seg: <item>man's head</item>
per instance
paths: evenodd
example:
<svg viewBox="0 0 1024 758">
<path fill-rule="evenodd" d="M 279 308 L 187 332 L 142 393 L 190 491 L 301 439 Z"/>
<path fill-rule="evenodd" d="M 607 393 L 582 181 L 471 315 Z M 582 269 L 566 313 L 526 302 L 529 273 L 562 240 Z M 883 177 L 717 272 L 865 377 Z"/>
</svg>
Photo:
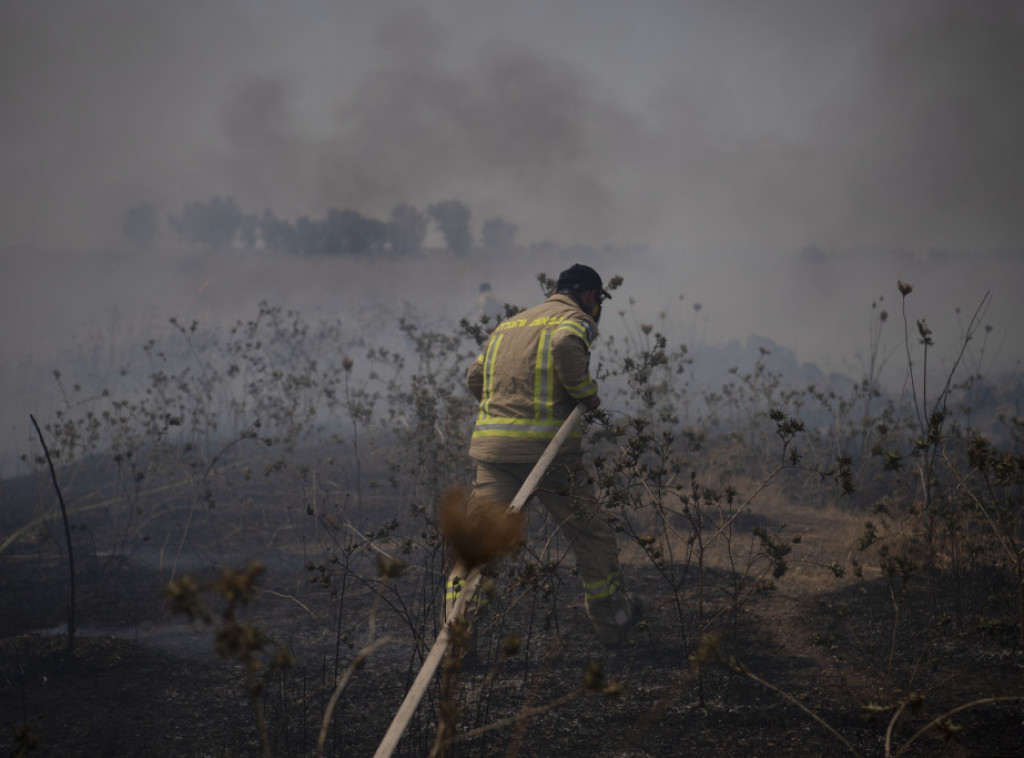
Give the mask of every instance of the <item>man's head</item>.
<svg viewBox="0 0 1024 758">
<path fill-rule="evenodd" d="M 601 277 L 593 268 L 582 264 L 576 264 L 560 273 L 556 285 L 556 293 L 569 294 L 589 313 L 597 319 L 600 315 L 601 302 L 606 299 L 610 299 L 611 295 L 604 289 Z"/>
<path fill-rule="evenodd" d="M 589 291 L 596 290 L 602 300 L 611 298 L 610 294 L 603 289 L 603 283 L 599 274 L 591 267 L 581 264 L 575 264 L 560 273 L 556 286 L 556 292 L 561 293 L 575 294 Z"/>
</svg>

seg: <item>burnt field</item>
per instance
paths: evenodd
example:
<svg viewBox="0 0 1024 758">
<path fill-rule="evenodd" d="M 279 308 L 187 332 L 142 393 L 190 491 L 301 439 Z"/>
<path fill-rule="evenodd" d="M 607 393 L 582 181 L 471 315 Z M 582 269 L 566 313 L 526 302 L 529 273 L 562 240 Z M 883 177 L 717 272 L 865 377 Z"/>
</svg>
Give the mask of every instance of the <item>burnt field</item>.
<svg viewBox="0 0 1024 758">
<path fill-rule="evenodd" d="M 566 542 L 540 508 L 530 508 L 530 531 L 521 550 L 492 567 L 466 648 L 451 651 L 398 745 L 398 755 L 1019 755 L 1024 739 L 1022 628 L 1021 421 L 991 407 L 1004 388 L 973 374 L 948 382 L 941 395 L 888 397 L 869 378 L 841 395 L 816 387 L 793 389 L 764 359 L 737 369 L 722 387 L 701 391 L 687 382 L 688 353 L 669 347 L 658 328 L 638 323 L 622 342 L 608 341 L 599 370 L 609 411 L 587 421 L 588 461 L 605 516 L 617 531 L 629 588 L 647 607 L 628 647 L 609 653 L 595 644 Z M 65 403 L 40 425 L 44 441 L 26 454 L 27 472 L 0 483 L 0 710 L 5 746 L 12 755 L 292 756 L 373 754 L 439 631 L 448 549 L 437 529 L 434 506 L 447 487 L 472 479 L 464 448 L 474 411 L 460 385 L 474 337 L 404 329 L 407 351 L 323 349 L 345 343 L 340 331 L 268 308 L 226 335 L 178 325 L 166 343 L 146 346 L 133 383 L 93 389 L 58 375 Z M 51 460 L 67 512 L 67 529 L 48 464 Z"/>
<path fill-rule="evenodd" d="M 164 538 L 124 555 L 102 555 L 87 549 L 92 538 L 105 543 L 107 514 L 85 518 L 75 534 L 77 629 L 71 653 L 67 648 L 67 557 L 43 526 L 2 556 L 3 619 L 0 664 L 4 684 L 0 712 L 16 748 L 36 747 L 29 755 L 261 755 L 260 720 L 273 755 L 313 755 L 337 679 L 351 673 L 334 707 L 323 748 L 326 755 L 366 755 L 376 749 L 436 634 L 443 583 L 443 551 L 394 553 L 406 566 L 399 576 L 385 577 L 377 556 L 392 553 L 393 537 L 345 536 L 347 555 L 320 554 L 321 527 L 315 519 L 264 503 L 256 491 L 246 501 L 192 514 L 187 550 L 175 557 L 187 513 L 168 509 L 146 527 Z M 953 586 L 942 591 L 924 580 L 908 584 L 896 609 L 885 577 L 840 579 L 809 569 L 856 529 L 848 513 L 792 513 L 787 528 L 803 536 L 797 547 L 806 557 L 787 575 L 737 608 L 729 595 L 738 578 L 716 568 L 687 578 L 674 594 L 657 568 L 636 558 L 628 564 L 630 587 L 647 605 L 646 619 L 629 648 L 609 654 L 595 645 L 570 566 L 551 567 L 550 557 L 530 551 L 493 572 L 498 591 L 476 620 L 476 636 L 461 671 L 448 665 L 441 671 L 399 746 L 398 755 L 426 755 L 434 745 L 444 679 L 455 680 L 458 729 L 453 754 L 748 755 L 885 754 L 889 723 L 894 753 L 928 722 L 966 703 L 1022 694 L 1018 632 L 996 610 L 958 631 Z M 998 700 L 957 713 L 910 744 L 907 755 L 1017 755 L 1024 731 L 1020 702 Z M 165 587 L 187 575 L 195 578 L 209 622 L 176 613 Z M 224 569 L 243 587 L 250 560 L 266 566 L 231 622 L 225 618 Z M 1002 576 L 966 577 L 993 599 L 1005 590 Z M 697 613 L 704 613 L 703 633 L 716 635 L 718 648 L 700 648 Z M 286 499 L 268 487 L 262 497 L 270 504 Z M 735 538 L 747 545 L 753 533 L 737 528 Z M 532 521 L 543 531 L 543 515 L 535 510 Z M 771 521 L 755 513 L 744 524 Z M 259 631 L 248 650 L 246 630 Z"/>
</svg>

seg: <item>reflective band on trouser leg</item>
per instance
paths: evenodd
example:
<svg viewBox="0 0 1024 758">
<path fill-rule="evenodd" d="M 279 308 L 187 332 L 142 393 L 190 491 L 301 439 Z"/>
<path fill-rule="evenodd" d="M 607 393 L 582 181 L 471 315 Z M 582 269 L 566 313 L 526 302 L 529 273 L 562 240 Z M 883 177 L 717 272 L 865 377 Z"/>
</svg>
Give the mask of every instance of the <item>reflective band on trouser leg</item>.
<svg viewBox="0 0 1024 758">
<path fill-rule="evenodd" d="M 464 584 L 465 580 L 459 577 L 450 577 L 446 585 L 446 595 L 445 600 L 447 608 L 451 608 L 457 600 Z M 470 601 L 479 607 L 483 607 L 487 605 L 489 601 L 486 595 L 482 595 L 479 591 L 476 591 Z"/>
<path fill-rule="evenodd" d="M 464 582 L 461 578 L 455 577 L 450 577 L 446 585 L 446 602 L 449 606 L 454 604 L 460 594 L 461 588 Z"/>
<path fill-rule="evenodd" d="M 621 591 L 620 574 L 618 570 L 608 575 L 605 579 L 591 582 L 585 582 L 583 585 L 587 600 L 599 600 L 608 598 Z"/>
</svg>

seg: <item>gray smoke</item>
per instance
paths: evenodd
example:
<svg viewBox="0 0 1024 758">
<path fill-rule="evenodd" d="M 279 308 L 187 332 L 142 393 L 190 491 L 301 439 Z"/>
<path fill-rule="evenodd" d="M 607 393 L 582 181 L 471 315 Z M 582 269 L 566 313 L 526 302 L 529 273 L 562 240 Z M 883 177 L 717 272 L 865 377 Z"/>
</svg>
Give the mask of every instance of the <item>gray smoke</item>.
<svg viewBox="0 0 1024 758">
<path fill-rule="evenodd" d="M 230 194 L 250 213 L 270 208 L 283 218 L 343 206 L 382 217 L 400 201 L 422 206 L 453 196 L 471 204 L 478 219 L 501 215 L 518 223 L 522 238 L 576 242 L 641 241 L 678 247 L 792 250 L 809 244 L 848 249 L 860 245 L 960 248 L 1017 247 L 1023 238 L 1024 153 L 1016 147 L 1024 120 L 1019 84 L 1024 68 L 1024 8 L 1007 2 L 761 2 L 502 4 L 448 0 L 423 11 L 397 2 L 382 10 L 359 4 L 163 3 L 103 0 L 86 5 L 7 3 L 0 12 L 0 94 L 5 104 L 0 146 L 2 243 L 84 245 L 117 242 L 124 212 L 137 202 L 152 202 L 169 215 L 191 200 Z"/>
<path fill-rule="evenodd" d="M 245 213 L 324 218 L 331 207 L 385 219 L 403 202 L 423 213 L 448 199 L 468 204 L 477 241 L 486 220 L 500 217 L 516 225 L 518 243 L 640 244 L 626 260 L 585 254 L 606 275 L 625 274 L 627 286 L 607 314 L 605 333 L 633 295 L 643 320 L 668 311 L 675 341 L 744 339 L 755 331 L 794 348 L 801 360 L 822 361 L 855 374 L 872 301 L 882 295 L 893 313 L 896 278 L 915 283 L 912 318 L 927 317 L 946 353 L 956 349 L 955 306 L 969 313 L 990 288 L 996 343 L 1023 317 L 1017 285 L 1024 266 L 1024 102 L 1018 91 L 1024 68 L 1024 5 L 998 1 L 693 0 L 674 2 L 436 0 L 430 4 L 247 0 L 184 0 L 175 3 L 93 0 L 88 3 L 0 3 L 0 275 L 1 370 L 31 351 L 40 366 L 55 349 L 131 325 L 166 324 L 167 315 L 213 312 L 228 320 L 249 315 L 259 300 L 342 311 L 340 292 L 374 293 L 393 309 L 433 294 L 445 314 L 472 309 L 480 281 L 491 281 L 498 297 L 526 305 L 536 296 L 535 272 L 553 273 L 577 261 L 577 252 L 506 260 L 470 254 L 433 267 L 425 260 L 402 284 L 374 269 L 363 284 L 347 260 L 273 260 L 239 251 L 215 260 L 204 253 L 128 250 L 121 231 L 126 212 L 147 203 L 158 210 L 167 244 L 169 218 L 191 202 L 231 197 Z M 1000 355 L 1005 365 L 1020 367 L 1011 339 Z M 426 244 L 444 244 L 434 223 Z"/>
</svg>

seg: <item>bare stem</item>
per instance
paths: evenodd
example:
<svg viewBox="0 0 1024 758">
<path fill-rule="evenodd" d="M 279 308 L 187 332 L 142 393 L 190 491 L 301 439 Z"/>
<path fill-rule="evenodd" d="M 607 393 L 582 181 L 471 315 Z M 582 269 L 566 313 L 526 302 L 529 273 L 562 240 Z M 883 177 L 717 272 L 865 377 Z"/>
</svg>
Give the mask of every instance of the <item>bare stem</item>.
<svg viewBox="0 0 1024 758">
<path fill-rule="evenodd" d="M 921 728 L 905 742 L 897 752 L 890 757 L 895 758 L 905 752 L 914 741 L 927 732 L 940 724 L 956 713 L 978 706 L 997 702 L 1018 701 L 1024 701 L 1024 696 L 1004 696 L 998 697 L 984 698 L 968 702 L 954 708 L 938 716 Z M 890 758 L 887 745 L 886 757 Z"/>
<path fill-rule="evenodd" d="M 68 630 L 67 651 L 69 655 L 73 652 L 76 627 L 76 591 L 73 548 L 66 505 L 59 484 L 50 452 L 34 415 L 30 414 L 30 418 L 36 430 L 46 458 L 61 509 L 68 554 L 69 579 L 70 583 L 70 598 L 68 606 Z"/>
</svg>

